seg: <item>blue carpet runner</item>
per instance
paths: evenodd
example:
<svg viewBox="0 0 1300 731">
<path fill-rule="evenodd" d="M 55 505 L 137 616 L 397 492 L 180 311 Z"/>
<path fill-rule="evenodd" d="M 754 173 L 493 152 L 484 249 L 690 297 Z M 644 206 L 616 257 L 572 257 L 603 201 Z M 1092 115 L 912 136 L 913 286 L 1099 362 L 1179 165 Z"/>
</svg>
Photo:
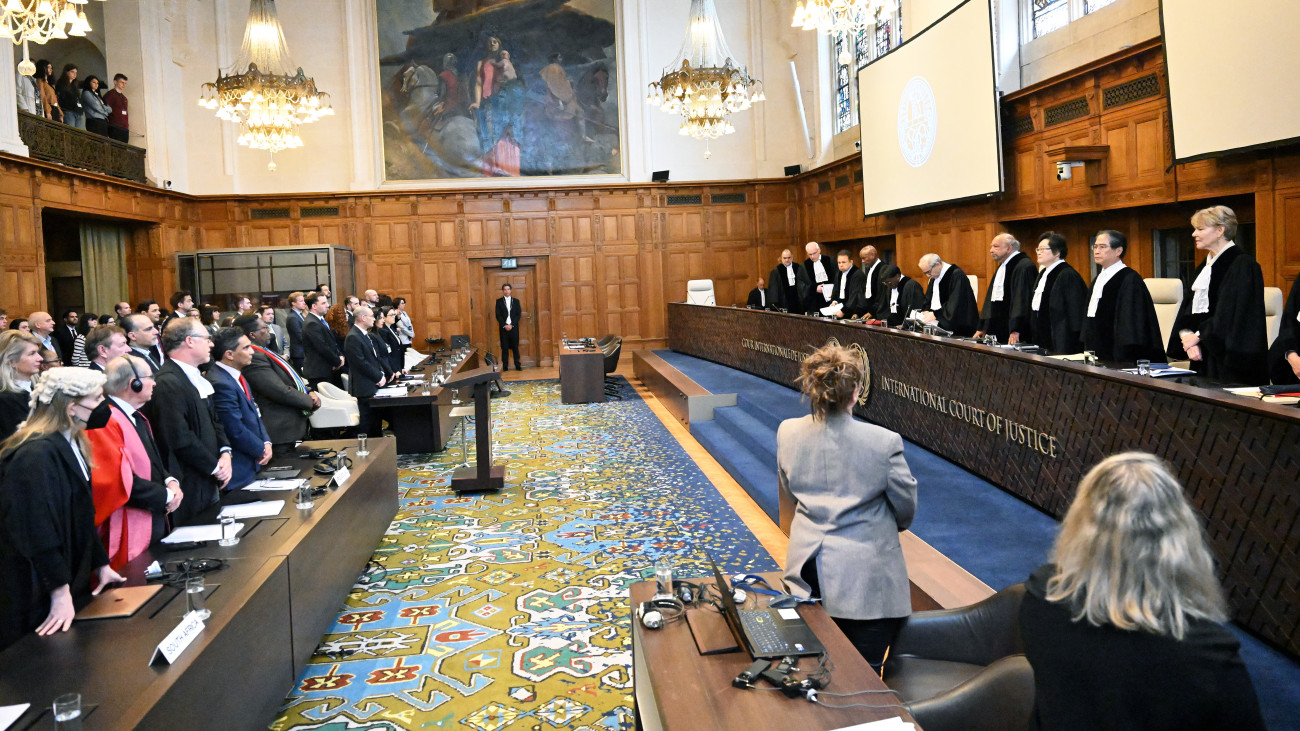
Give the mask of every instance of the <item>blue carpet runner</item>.
<svg viewBox="0 0 1300 731">
<path fill-rule="evenodd" d="M 1047 558 L 1059 523 L 1045 513 L 933 453 L 910 442 L 905 442 L 905 455 L 918 484 L 918 511 L 910 530 L 995 590 L 1023 580 Z M 733 477 L 773 521 L 777 523 L 776 428 L 782 420 L 809 414 L 808 404 L 794 389 L 721 365 L 668 350 L 656 350 L 656 354 L 713 394 L 737 393 L 737 406 L 715 409 L 713 422 L 692 422 L 690 432 Z M 1234 626 L 1230 627 L 1242 642 L 1242 655 L 1249 668 L 1269 729 L 1300 729 L 1300 664 Z"/>
</svg>

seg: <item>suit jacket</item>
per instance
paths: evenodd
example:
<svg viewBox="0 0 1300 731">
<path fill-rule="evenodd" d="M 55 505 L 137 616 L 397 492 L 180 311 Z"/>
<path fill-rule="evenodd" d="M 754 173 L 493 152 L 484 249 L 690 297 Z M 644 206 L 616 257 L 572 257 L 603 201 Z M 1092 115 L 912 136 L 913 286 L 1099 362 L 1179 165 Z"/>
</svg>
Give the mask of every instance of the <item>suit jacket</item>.
<svg viewBox="0 0 1300 731">
<path fill-rule="evenodd" d="M 976 331 L 978 324 L 978 311 L 973 290 L 965 272 L 955 265 L 949 264 L 949 268 L 938 281 L 940 297 L 940 309 L 934 312 L 940 327 L 958 336 L 970 336 Z M 930 280 L 926 288 L 924 309 L 929 311 L 935 280 Z"/>
<path fill-rule="evenodd" d="M 338 364 L 341 353 L 334 335 L 326 323 L 320 318 L 314 315 L 308 315 L 303 327 L 304 354 L 303 375 L 309 379 L 329 379 Z"/>
<path fill-rule="evenodd" d="M 205 377 L 214 387 L 213 399 L 217 415 L 223 425 L 232 450 L 232 476 L 227 488 L 232 490 L 241 488 L 253 482 L 261 468 L 258 463 L 264 454 L 265 444 L 272 441 L 263 424 L 255 402 L 250 399 L 239 382 L 222 368 L 212 365 Z"/>
<path fill-rule="evenodd" d="M 266 326 L 271 334 L 271 341 L 268 346 L 275 352 L 283 357 L 287 357 L 288 348 L 287 341 L 287 335 L 283 327 L 276 323 L 271 323 Z"/>
<path fill-rule="evenodd" d="M 865 276 L 859 269 L 851 266 L 845 273 L 837 270 L 832 281 L 835 288 L 831 301 L 843 304 L 843 314 L 845 318 L 860 315 L 867 313 L 865 294 Z M 841 277 L 847 272 L 847 277 Z M 840 286 L 843 279 L 844 286 Z"/>
<path fill-rule="evenodd" d="M 785 579 L 797 595 L 808 596 L 809 588 L 799 574 L 807 562 L 815 561 L 825 608 L 832 617 L 864 620 L 907 616 L 911 612 L 910 586 L 898 534 L 909 526 L 916 511 L 917 486 L 904 457 L 902 437 L 892 431 L 858 420 L 841 411 L 817 423 L 811 415 L 783 421 L 777 431 L 778 488 L 796 502 L 788 546 Z"/>
<path fill-rule="evenodd" d="M 155 387 L 152 399 L 144 409 L 154 428 L 154 435 L 160 449 L 169 455 L 177 469 L 184 497 L 180 507 L 173 515 L 174 524 L 183 525 L 218 499 L 218 482 L 212 473 L 216 468 L 223 448 L 229 448 L 229 443 L 223 426 L 216 413 L 212 398 L 203 399 L 178 364 L 170 360 L 161 366 L 155 375 Z"/>
<path fill-rule="evenodd" d="M 304 315 L 297 310 L 290 309 L 287 315 L 287 322 L 286 326 L 288 335 L 289 355 L 290 359 L 295 361 L 304 357 L 304 335 L 303 331 L 305 323 Z"/>
<path fill-rule="evenodd" d="M 390 375 L 400 372 L 404 367 L 404 358 L 398 334 L 390 328 L 374 328 L 370 333 L 372 340 L 376 341 L 377 349 L 382 357 L 386 352 L 385 370 Z M 383 344 L 382 348 L 377 346 Z"/>
<path fill-rule="evenodd" d="M 511 324 L 514 329 L 518 329 L 522 313 L 520 303 L 518 298 L 512 296 L 509 314 Z M 506 324 L 507 314 L 504 296 L 496 299 L 495 314 L 500 329 L 504 329 Z"/>
<path fill-rule="evenodd" d="M 769 302 L 779 309 L 783 309 L 792 313 L 803 313 L 811 288 L 805 268 L 797 264 L 792 264 L 792 268 L 795 275 L 795 285 L 789 285 L 788 275 L 784 265 L 778 264 L 769 274 L 768 280 L 769 286 Z"/>
<path fill-rule="evenodd" d="M 152 352 L 148 349 L 131 347 L 131 354 L 141 358 L 147 363 L 151 374 L 156 374 L 161 364 L 155 362 Z"/>
<path fill-rule="evenodd" d="M 1038 271 L 1036 264 L 1021 252 L 1015 252 L 1004 273 L 1002 301 L 993 301 L 993 287 L 991 278 L 981 313 L 980 329 L 998 337 L 999 342 L 1006 343 L 1011 332 L 1017 332 L 1026 340 L 1031 328 L 1031 304 Z"/>
<path fill-rule="evenodd" d="M 64 361 L 64 365 L 69 366 L 75 365 L 71 359 L 74 352 L 74 346 L 78 333 L 75 332 L 75 327 L 71 330 L 61 321 L 56 324 L 51 338 L 59 345 L 58 349 L 61 357 Z"/>
<path fill-rule="evenodd" d="M 310 396 L 299 389 L 292 375 L 264 351 L 255 346 L 251 364 L 241 371 L 249 385 L 261 413 L 262 423 L 273 444 L 291 443 L 302 439 L 307 435 L 308 417 L 314 406 Z"/>
<path fill-rule="evenodd" d="M 354 326 L 349 332 L 345 340 L 345 357 L 349 374 L 349 383 L 352 395 L 358 398 L 371 398 L 377 391 L 379 382 L 386 374 L 375 345 L 364 331 Z"/>
</svg>

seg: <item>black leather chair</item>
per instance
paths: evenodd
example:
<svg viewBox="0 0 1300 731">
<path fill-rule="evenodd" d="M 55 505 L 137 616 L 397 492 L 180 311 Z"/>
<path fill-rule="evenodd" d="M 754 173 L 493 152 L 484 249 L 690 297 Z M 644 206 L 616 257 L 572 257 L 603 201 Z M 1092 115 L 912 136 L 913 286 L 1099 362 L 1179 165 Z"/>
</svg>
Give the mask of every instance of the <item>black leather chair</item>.
<svg viewBox="0 0 1300 731">
<path fill-rule="evenodd" d="M 603 351 L 607 345 L 612 342 L 620 336 L 613 334 L 609 334 L 597 340 L 597 344 Z"/>
<path fill-rule="evenodd" d="M 618 382 L 611 374 L 616 372 L 621 353 L 622 337 L 612 335 L 613 339 L 601 348 L 604 355 L 605 395 L 610 398 L 621 399 Z"/>
<path fill-rule="evenodd" d="M 1019 630 L 1019 613 L 1025 589 L 1023 584 L 1015 584 L 980 602 L 962 608 L 914 613 L 907 619 L 891 647 L 883 671 L 883 679 L 890 688 L 897 691 L 914 718 L 927 731 L 960 731 L 1026 730 L 1034 704 L 1033 673 L 1025 657 Z"/>
</svg>

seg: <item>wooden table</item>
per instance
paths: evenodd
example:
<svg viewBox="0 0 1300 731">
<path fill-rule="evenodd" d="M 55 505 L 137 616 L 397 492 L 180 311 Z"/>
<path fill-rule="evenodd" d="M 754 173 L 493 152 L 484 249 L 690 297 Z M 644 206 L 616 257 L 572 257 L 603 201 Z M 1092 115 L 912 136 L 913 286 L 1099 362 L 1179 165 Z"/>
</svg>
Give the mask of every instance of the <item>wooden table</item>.
<svg viewBox="0 0 1300 731">
<path fill-rule="evenodd" d="M 402 454 L 432 453 L 445 450 L 459 419 L 451 416 L 452 402 L 452 390 L 436 385 L 428 395 L 423 394 L 421 382 L 415 381 L 407 383 L 408 394 L 404 396 L 372 398 L 369 403 L 375 418 L 387 420 L 397 442 L 397 453 Z M 473 351 L 468 357 L 454 368 L 449 378 L 454 378 L 457 373 L 477 368 L 479 364 L 479 352 Z M 437 368 L 430 357 L 412 369 L 412 374 L 427 377 Z M 462 393 L 462 399 L 468 403 L 469 396 Z"/>
<path fill-rule="evenodd" d="M 637 582 L 631 586 L 634 687 L 640 726 L 644 731 L 717 729 L 736 730 L 797 729 L 801 731 L 838 728 L 899 716 L 912 723 L 911 717 L 901 708 L 828 708 L 772 690 L 740 689 L 731 686 L 732 680 L 753 662 L 747 651 L 704 656 L 699 655 L 689 627 L 684 620 L 672 621 L 659 630 L 646 630 L 635 617 L 635 608 L 654 594 L 655 582 Z M 824 645 L 833 664 L 828 692 L 847 693 L 868 690 L 888 690 L 820 605 L 801 605 L 798 611 Z M 848 698 L 827 698 L 828 703 L 838 704 L 856 703 L 883 705 L 897 702 L 893 694 L 876 693 Z M 801 658 L 798 668 L 807 670 L 816 666 L 817 658 Z M 771 572 L 764 575 L 775 587 L 781 576 Z M 752 597 L 749 608 L 757 605 Z M 759 687 L 771 687 L 760 681 Z"/>
<path fill-rule="evenodd" d="M 368 458 L 353 457 L 352 475 L 344 486 L 316 497 L 313 509 L 298 511 L 293 492 L 262 493 L 263 499 L 286 499 L 286 506 L 277 517 L 246 520 L 240 543 L 227 548 L 212 544 L 169 553 L 143 554 L 124 568 L 129 585 L 144 585 L 143 569 L 156 558 L 161 562 L 203 557 L 224 559 L 228 566 L 208 574 L 207 606 L 212 613 L 202 632 L 173 665 L 147 665 L 153 650 L 182 619 L 186 599 L 178 588 L 166 587 L 131 618 L 76 622 L 70 631 L 45 638 L 30 634 L 0 654 L 0 705 L 31 702 L 32 706 L 13 728 L 49 725 L 52 699 L 66 692 L 80 692 L 84 704 L 95 708 L 84 720 L 86 729 L 262 729 L 272 720 L 390 524 L 397 508 L 395 440 L 371 438 Z M 278 458 L 272 464 L 293 464 L 311 474 L 312 461 Z M 355 448 L 355 440 L 311 443 L 312 447 Z M 196 523 L 213 523 L 219 508 L 215 505 L 194 518 Z"/>
<path fill-rule="evenodd" d="M 560 350 L 559 365 L 562 403 L 568 404 L 581 403 L 603 402 L 605 398 L 604 389 L 604 353 L 598 348 L 578 350 L 571 350 L 566 347 Z"/>
<path fill-rule="evenodd" d="M 854 414 L 899 433 L 1056 517 L 1064 514 L 1084 473 L 1104 457 L 1127 450 L 1145 450 L 1168 460 L 1202 518 L 1233 613 L 1232 618 L 1294 656 L 1300 654 L 1300 519 L 1300 409 L 1234 396 L 1220 390 L 1189 385 L 954 339 L 758 310 L 668 304 L 668 336 L 670 348 L 792 386 L 803 356 L 832 339 L 857 351 L 869 367 L 869 384 Z"/>
</svg>

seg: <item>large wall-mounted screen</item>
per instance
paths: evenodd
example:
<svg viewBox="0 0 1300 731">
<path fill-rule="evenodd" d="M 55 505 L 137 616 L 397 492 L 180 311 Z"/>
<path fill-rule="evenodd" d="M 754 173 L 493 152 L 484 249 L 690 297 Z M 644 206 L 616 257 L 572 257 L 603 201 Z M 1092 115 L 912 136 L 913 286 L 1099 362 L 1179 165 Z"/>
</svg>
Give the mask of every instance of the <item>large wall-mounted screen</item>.
<svg viewBox="0 0 1300 731">
<path fill-rule="evenodd" d="M 1300 3 L 1289 0 L 1236 0 L 1226 4 L 1218 0 L 1163 0 L 1160 8 L 1166 59 L 1175 160 L 1183 162 L 1224 153 L 1300 139 Z"/>
<path fill-rule="evenodd" d="M 1001 192 L 1002 186 L 999 103 L 994 74 L 994 54 L 989 0 L 968 0 L 893 51 L 861 69 L 858 74 L 865 213 L 870 215 Z"/>
</svg>

